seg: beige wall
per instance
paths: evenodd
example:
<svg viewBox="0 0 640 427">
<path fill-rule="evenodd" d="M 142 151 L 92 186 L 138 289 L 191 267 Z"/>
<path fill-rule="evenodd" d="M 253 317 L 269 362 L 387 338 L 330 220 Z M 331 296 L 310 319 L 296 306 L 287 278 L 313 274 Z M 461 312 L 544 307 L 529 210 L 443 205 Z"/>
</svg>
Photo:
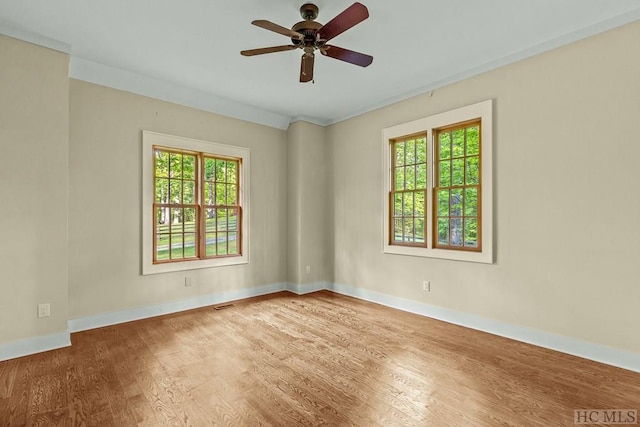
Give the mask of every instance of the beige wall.
<svg viewBox="0 0 640 427">
<path fill-rule="evenodd" d="M 80 81 L 70 80 L 70 137 L 69 160 L 70 164 L 69 239 L 69 304 L 70 318 L 75 318 L 178 301 L 226 291 L 286 282 L 286 132 Z M 145 276 L 140 275 L 141 215 L 141 130 L 145 130 L 251 148 L 251 209 L 250 264 Z M 184 287 L 184 276 L 192 277 L 192 287 Z"/>
<path fill-rule="evenodd" d="M 328 190 L 326 136 L 325 127 L 300 121 L 291 125 L 287 131 L 288 163 L 287 195 L 288 215 L 288 282 L 295 285 L 324 282 L 332 281 L 330 249 L 328 238 L 331 232 L 328 228 L 327 188 Z"/>
<path fill-rule="evenodd" d="M 68 55 L 0 35 L 0 307 L 0 343 L 63 332 L 67 330 L 67 269 L 68 261 L 67 238 L 68 124 Z M 51 303 L 51 317 L 39 319 L 36 316 L 38 303 Z"/>
<path fill-rule="evenodd" d="M 640 117 L 640 51 L 635 47 L 640 39 L 640 21 L 435 91 L 432 97 L 422 95 L 332 126 L 327 131 L 330 145 L 335 248 L 335 282 L 371 290 L 635 352 L 640 352 L 640 254 L 640 198 L 635 187 L 640 180 L 640 147 L 638 121 Z M 495 228 L 496 264 L 490 265 L 381 254 L 382 204 L 381 129 L 487 99 L 494 99 Z M 426 293 L 421 290 L 422 280 L 431 280 L 432 292 Z"/>
</svg>

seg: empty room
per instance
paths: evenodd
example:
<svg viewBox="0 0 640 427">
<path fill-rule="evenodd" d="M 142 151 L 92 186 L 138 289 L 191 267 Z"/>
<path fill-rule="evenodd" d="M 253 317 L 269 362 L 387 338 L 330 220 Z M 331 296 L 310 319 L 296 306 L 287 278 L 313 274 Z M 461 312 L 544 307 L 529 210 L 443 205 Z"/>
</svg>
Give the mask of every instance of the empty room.
<svg viewBox="0 0 640 427">
<path fill-rule="evenodd" d="M 640 3 L 636 0 L 329 1 L 186 1 L 0 0 L 0 426 L 549 426 L 640 425 L 640 198 L 633 185 L 640 181 Z"/>
</svg>

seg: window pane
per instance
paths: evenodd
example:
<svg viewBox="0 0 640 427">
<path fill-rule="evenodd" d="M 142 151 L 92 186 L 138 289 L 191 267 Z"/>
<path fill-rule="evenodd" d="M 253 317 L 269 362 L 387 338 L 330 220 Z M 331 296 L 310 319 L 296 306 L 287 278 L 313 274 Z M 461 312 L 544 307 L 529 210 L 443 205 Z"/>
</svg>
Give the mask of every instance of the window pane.
<svg viewBox="0 0 640 427">
<path fill-rule="evenodd" d="M 205 223 L 206 231 L 208 232 L 212 231 L 216 231 L 216 221 L 215 210 L 213 209 L 206 209 L 205 212 Z"/>
<path fill-rule="evenodd" d="M 404 202 L 403 207 L 403 215 L 406 216 L 411 216 L 413 213 L 413 207 L 414 205 L 413 200 L 413 196 L 414 196 L 413 192 L 407 192 L 409 193 L 404 193 L 403 198 Z"/>
<path fill-rule="evenodd" d="M 426 151 L 427 153 L 426 144 L 426 138 L 424 137 L 417 140 L 416 141 L 416 150 L 417 154 L 416 161 L 418 163 L 426 163 Z"/>
<path fill-rule="evenodd" d="M 160 150 L 154 150 L 155 158 L 155 177 L 168 177 L 168 165 L 169 165 L 168 161 L 169 157 L 168 153 Z"/>
<path fill-rule="evenodd" d="M 406 155 L 405 159 L 405 164 L 408 165 L 415 164 L 415 158 L 416 160 L 415 151 L 415 142 L 414 140 L 410 140 L 405 142 L 405 155 Z"/>
<path fill-rule="evenodd" d="M 169 167 L 169 176 L 172 178 L 182 178 L 182 155 L 175 153 L 170 153 L 169 162 L 170 162 Z"/>
<path fill-rule="evenodd" d="M 394 222 L 394 236 L 393 240 L 396 241 L 401 242 L 403 238 L 402 227 L 402 219 L 395 219 Z"/>
<path fill-rule="evenodd" d="M 427 184 L 427 177 L 426 164 L 421 164 L 417 166 L 416 187 L 418 189 L 425 189 Z"/>
<path fill-rule="evenodd" d="M 191 204 L 195 203 L 196 198 L 195 195 L 195 182 L 193 181 L 184 181 L 183 184 L 183 203 L 186 204 Z"/>
<path fill-rule="evenodd" d="M 464 155 L 465 129 L 460 129 L 453 131 L 453 157 L 460 157 Z"/>
<path fill-rule="evenodd" d="M 216 233 L 207 233 L 206 236 L 206 244 L 205 242 L 206 248 L 206 256 L 212 256 L 216 255 Z"/>
<path fill-rule="evenodd" d="M 462 216 L 463 196 L 463 189 L 456 189 L 451 191 L 450 210 L 450 216 Z"/>
<path fill-rule="evenodd" d="M 408 190 L 412 190 L 416 188 L 415 183 L 415 173 L 416 167 L 414 166 L 407 166 L 406 169 L 405 184 L 405 188 Z"/>
<path fill-rule="evenodd" d="M 182 232 L 183 230 L 182 216 L 183 217 L 182 209 L 178 208 L 175 208 L 171 209 L 171 232 L 173 233 L 178 232 Z"/>
<path fill-rule="evenodd" d="M 420 191 L 415 193 L 415 197 L 414 210 L 413 215 L 417 217 L 424 217 L 425 215 L 425 193 L 422 191 Z"/>
<path fill-rule="evenodd" d="M 393 195 L 393 216 L 401 216 L 402 214 L 402 194 L 400 193 L 396 193 L 394 194 Z"/>
<path fill-rule="evenodd" d="M 161 179 L 156 179 L 155 184 L 155 203 L 160 203 L 164 204 L 169 203 L 169 179 L 159 178 Z"/>
<path fill-rule="evenodd" d="M 210 182 L 205 182 L 204 187 L 204 203 L 208 205 L 212 205 L 214 204 L 214 200 L 215 190 L 214 184 L 208 183 Z"/>
<path fill-rule="evenodd" d="M 182 181 L 177 179 L 170 179 L 170 198 L 169 203 L 178 204 L 182 204 Z"/>
<path fill-rule="evenodd" d="M 462 225 L 463 223 L 461 218 L 451 218 L 450 244 L 453 246 L 462 246 L 462 235 L 463 229 Z"/>
<path fill-rule="evenodd" d="M 195 233 L 185 233 L 184 238 L 184 258 L 192 258 L 196 256 L 196 250 L 197 246 Z"/>
<path fill-rule="evenodd" d="M 396 169 L 395 176 L 395 190 L 404 190 L 405 186 L 405 169 L 404 167 L 400 167 Z"/>
<path fill-rule="evenodd" d="M 439 162 L 439 186 L 443 186 L 447 187 L 451 186 L 451 162 L 448 160 Z"/>
<path fill-rule="evenodd" d="M 226 164 L 226 176 L 225 181 L 228 183 L 235 183 L 235 162 L 233 161 L 227 161 Z"/>
<path fill-rule="evenodd" d="M 169 260 L 169 234 L 157 234 L 156 239 L 156 246 L 157 250 L 156 254 L 156 258 L 158 261 Z"/>
<path fill-rule="evenodd" d="M 467 157 L 467 172 L 466 183 L 470 185 L 478 184 L 480 180 L 479 173 L 479 156 Z"/>
<path fill-rule="evenodd" d="M 220 231 L 226 231 L 227 229 L 227 214 L 226 209 L 217 209 L 217 230 Z"/>
<path fill-rule="evenodd" d="M 183 179 L 195 180 L 196 170 L 196 163 L 195 156 L 189 155 L 183 155 Z"/>
<path fill-rule="evenodd" d="M 405 163 L 404 159 L 405 157 L 404 142 L 396 142 L 398 143 L 394 143 L 395 159 L 395 165 L 400 166 L 404 165 Z"/>
<path fill-rule="evenodd" d="M 237 184 L 238 182 L 238 177 L 239 169 L 238 171 L 239 162 L 237 161 L 233 161 L 229 166 L 230 170 L 229 177 L 229 183 Z"/>
<path fill-rule="evenodd" d="M 479 153 L 480 140 L 479 133 L 479 126 L 478 125 L 467 128 L 467 138 L 466 155 L 474 155 Z"/>
<path fill-rule="evenodd" d="M 215 174 L 217 183 L 218 182 L 223 182 L 225 181 L 226 169 L 226 162 L 223 160 L 217 159 L 216 162 L 216 170 Z"/>
<path fill-rule="evenodd" d="M 238 233 L 236 232 L 230 232 L 228 235 L 228 254 L 239 254 L 238 247 Z"/>
<path fill-rule="evenodd" d="M 237 190 L 236 185 L 228 185 L 227 192 L 227 204 L 231 206 L 233 206 L 237 205 Z"/>
<path fill-rule="evenodd" d="M 405 241 L 408 242 L 413 242 L 414 240 L 414 222 L 413 218 L 405 218 L 404 221 L 404 227 Z"/>
<path fill-rule="evenodd" d="M 449 244 L 449 218 L 438 218 L 438 244 L 445 245 Z"/>
<path fill-rule="evenodd" d="M 228 214 L 228 219 L 227 221 L 229 230 L 234 231 L 238 230 L 238 222 L 239 218 L 238 211 L 237 209 L 229 209 Z"/>
<path fill-rule="evenodd" d="M 425 220 L 421 218 L 417 218 L 414 220 L 415 230 L 415 241 L 418 242 L 423 243 L 425 240 L 425 233 L 426 231 L 424 225 Z"/>
<path fill-rule="evenodd" d="M 451 156 L 451 134 L 448 132 L 444 132 L 439 134 L 438 140 L 439 150 L 439 159 L 449 159 Z"/>
<path fill-rule="evenodd" d="M 170 212 L 169 208 L 162 207 L 158 207 L 155 209 L 156 215 L 156 227 L 157 225 L 156 233 L 159 234 L 164 233 L 168 233 L 169 231 L 170 216 Z"/>
<path fill-rule="evenodd" d="M 450 202 L 449 199 L 449 190 L 439 190 L 437 193 L 438 216 L 449 216 L 449 206 Z"/>
<path fill-rule="evenodd" d="M 184 229 L 185 232 L 196 232 L 196 208 L 185 208 L 183 212 L 184 218 L 183 217 Z"/>
<path fill-rule="evenodd" d="M 463 157 L 460 159 L 456 159 L 452 161 L 452 185 L 456 186 L 464 184 L 464 166 L 465 162 Z"/>
<path fill-rule="evenodd" d="M 226 185 L 224 184 L 216 184 L 216 193 L 215 204 L 217 205 L 224 206 L 226 201 Z"/>
<path fill-rule="evenodd" d="M 171 259 L 178 259 L 183 258 L 183 253 L 182 234 L 171 234 L 170 238 L 171 248 Z"/>
<path fill-rule="evenodd" d="M 464 245 L 470 247 L 478 247 L 478 243 L 477 228 L 478 223 L 477 219 L 473 218 L 466 218 L 464 222 Z"/>
<path fill-rule="evenodd" d="M 205 163 L 204 172 L 204 179 L 207 181 L 213 181 L 215 176 L 215 160 L 210 158 L 205 158 L 204 163 Z"/>
<path fill-rule="evenodd" d="M 470 216 L 475 217 L 478 213 L 478 192 L 477 188 L 466 188 L 465 191 L 465 216 Z"/>
</svg>

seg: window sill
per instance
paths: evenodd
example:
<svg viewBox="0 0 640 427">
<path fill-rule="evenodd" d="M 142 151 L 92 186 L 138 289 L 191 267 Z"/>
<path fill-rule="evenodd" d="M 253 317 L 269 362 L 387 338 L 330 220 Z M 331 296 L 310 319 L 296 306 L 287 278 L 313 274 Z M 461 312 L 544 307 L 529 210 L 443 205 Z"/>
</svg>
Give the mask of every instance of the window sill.
<svg viewBox="0 0 640 427">
<path fill-rule="evenodd" d="M 385 245 L 383 249 L 383 253 L 388 254 L 409 256 L 441 259 L 489 264 L 493 264 L 493 258 L 490 253 L 474 252 L 430 248 L 418 247 L 412 247 L 392 245 Z"/>
<path fill-rule="evenodd" d="M 143 266 L 143 275 L 155 274 L 172 272 L 210 268 L 247 264 L 250 263 L 249 262 L 246 256 L 235 256 L 233 257 L 217 258 L 213 259 L 199 260 L 195 260 L 176 262 L 152 264 L 147 264 Z"/>
</svg>

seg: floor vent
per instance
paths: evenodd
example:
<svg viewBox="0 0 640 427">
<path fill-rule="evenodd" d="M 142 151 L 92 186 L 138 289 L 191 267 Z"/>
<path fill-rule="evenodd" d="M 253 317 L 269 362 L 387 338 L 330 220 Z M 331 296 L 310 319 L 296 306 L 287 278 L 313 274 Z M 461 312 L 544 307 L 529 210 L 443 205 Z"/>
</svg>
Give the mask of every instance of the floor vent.
<svg viewBox="0 0 640 427">
<path fill-rule="evenodd" d="M 222 305 L 216 306 L 213 308 L 216 310 L 221 310 L 229 308 L 234 307 L 234 304 L 226 304 Z"/>
</svg>

